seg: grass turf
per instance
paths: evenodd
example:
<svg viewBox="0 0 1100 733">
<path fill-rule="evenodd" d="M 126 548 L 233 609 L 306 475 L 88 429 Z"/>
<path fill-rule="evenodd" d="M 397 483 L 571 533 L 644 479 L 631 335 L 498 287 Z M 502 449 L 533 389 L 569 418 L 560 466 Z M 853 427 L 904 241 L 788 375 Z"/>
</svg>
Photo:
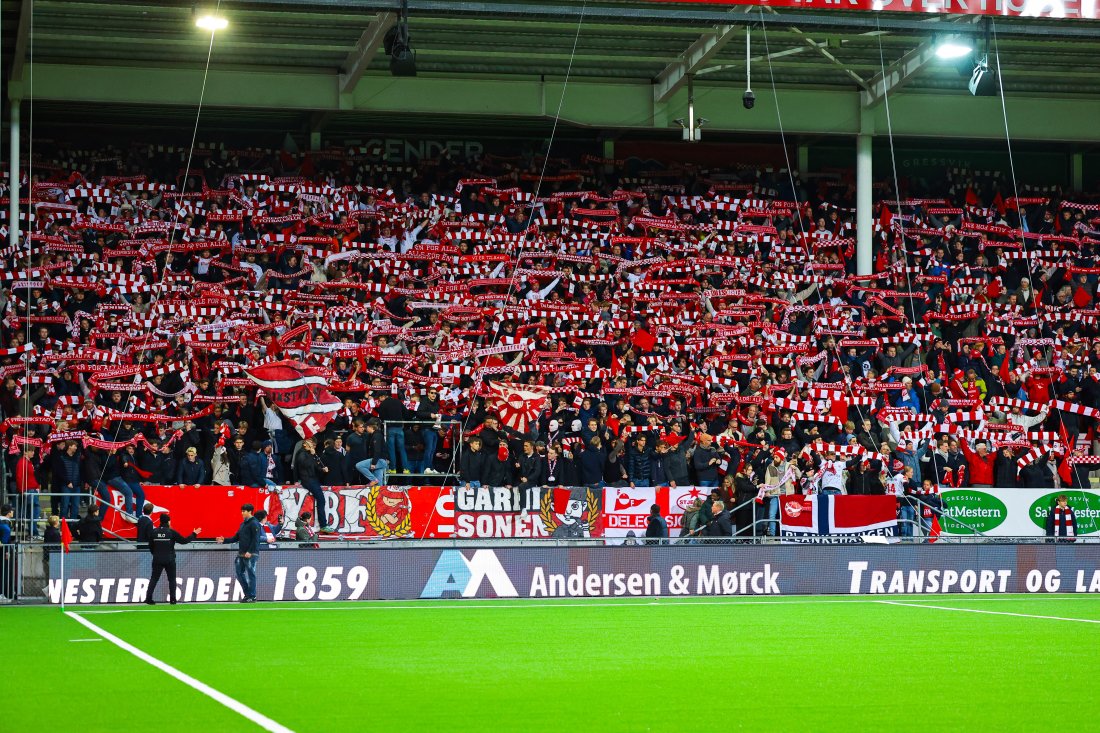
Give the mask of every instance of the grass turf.
<svg viewBox="0 0 1100 733">
<path fill-rule="evenodd" d="M 893 605 L 866 598 L 721 599 L 363 603 L 103 609 L 75 610 L 94 624 L 295 731 L 588 731 L 768 730 L 1029 731 L 1049 728 L 1054 700 L 1087 699 L 1100 670 L 1100 624 L 1031 618 L 1042 615 L 1100 621 L 1100 597 L 918 597 L 880 598 L 914 605 Z M 9 694 L 22 686 L 9 683 L 0 715 L 0 731 L 31 730 L 46 724 L 54 731 L 257 731 L 260 727 L 107 641 L 76 642 L 96 635 L 54 607 L 0 608 L 0 644 L 7 671 L 26 670 L 34 694 Z M 956 612 L 923 607 L 931 605 L 1019 615 Z M 1076 729 L 1098 728 L 1078 715 Z"/>
</svg>

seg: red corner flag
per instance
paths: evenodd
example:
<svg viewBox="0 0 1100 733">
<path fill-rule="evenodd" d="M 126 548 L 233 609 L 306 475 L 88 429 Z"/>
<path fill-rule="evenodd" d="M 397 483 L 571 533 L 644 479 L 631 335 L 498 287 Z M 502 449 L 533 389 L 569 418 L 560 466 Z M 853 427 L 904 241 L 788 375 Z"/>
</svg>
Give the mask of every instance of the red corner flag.
<svg viewBox="0 0 1100 733">
<path fill-rule="evenodd" d="M 61 540 L 64 552 L 69 552 L 73 538 L 66 519 L 62 519 L 60 528 Z"/>
<path fill-rule="evenodd" d="M 942 532 L 941 526 L 939 522 L 938 516 L 933 516 L 932 522 L 929 534 L 929 543 L 935 542 L 937 538 L 939 538 Z"/>
</svg>

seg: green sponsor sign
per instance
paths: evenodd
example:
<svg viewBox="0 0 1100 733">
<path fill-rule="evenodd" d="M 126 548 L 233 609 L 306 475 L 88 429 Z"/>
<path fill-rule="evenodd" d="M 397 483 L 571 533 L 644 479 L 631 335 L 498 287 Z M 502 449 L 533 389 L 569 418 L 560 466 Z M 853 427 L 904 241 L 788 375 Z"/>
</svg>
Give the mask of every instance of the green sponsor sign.
<svg viewBox="0 0 1100 733">
<path fill-rule="evenodd" d="M 1008 516 L 1007 507 L 997 496 L 972 488 L 940 492 L 945 505 L 944 514 L 941 518 L 941 528 L 943 532 L 958 534 L 970 534 L 974 531 L 987 532 L 1003 524 Z"/>
<path fill-rule="evenodd" d="M 1067 497 L 1069 506 L 1074 509 L 1077 520 L 1077 534 L 1095 533 L 1100 530 L 1100 495 L 1076 490 L 1064 490 L 1046 494 L 1035 501 L 1029 509 L 1029 517 L 1037 526 L 1045 530 L 1047 517 L 1058 496 L 1063 494 Z"/>
</svg>

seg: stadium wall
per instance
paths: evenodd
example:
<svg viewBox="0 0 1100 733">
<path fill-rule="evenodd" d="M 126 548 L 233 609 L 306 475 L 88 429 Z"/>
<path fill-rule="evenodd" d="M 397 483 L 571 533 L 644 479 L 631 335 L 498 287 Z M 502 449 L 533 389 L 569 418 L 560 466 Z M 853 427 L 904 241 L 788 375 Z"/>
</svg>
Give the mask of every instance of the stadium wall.
<svg viewBox="0 0 1100 733">
<path fill-rule="evenodd" d="M 285 549 L 261 553 L 258 565 L 258 599 L 264 601 L 414 600 L 427 599 L 678 597 L 701 596 L 842 595 L 1056 593 L 1100 593 L 1100 545 L 1060 544 L 1014 545 L 830 546 L 703 546 L 521 546 L 417 548 L 393 547 Z M 89 605 L 143 602 L 151 563 L 146 553 L 100 550 L 68 553 L 63 570 L 58 553 L 51 553 L 48 598 L 52 604 Z M 234 577 L 232 551 L 194 550 L 179 553 L 179 598 L 185 602 L 231 602 L 241 599 Z"/>
</svg>

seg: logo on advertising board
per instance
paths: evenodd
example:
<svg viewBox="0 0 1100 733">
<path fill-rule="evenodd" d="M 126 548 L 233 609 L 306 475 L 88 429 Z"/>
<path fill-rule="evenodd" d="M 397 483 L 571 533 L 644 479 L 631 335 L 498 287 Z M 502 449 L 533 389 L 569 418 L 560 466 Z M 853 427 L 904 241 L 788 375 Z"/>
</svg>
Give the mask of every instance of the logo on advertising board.
<svg viewBox="0 0 1100 733">
<path fill-rule="evenodd" d="M 1055 503 L 1057 496 L 1064 494 L 1067 498 L 1068 504 L 1074 511 L 1077 521 L 1077 534 L 1096 533 L 1100 528 L 1100 496 L 1095 494 L 1076 490 L 1065 490 L 1045 494 L 1032 503 L 1028 511 L 1029 517 L 1035 525 L 1045 530 L 1047 518 L 1051 509 Z"/>
<path fill-rule="evenodd" d="M 493 550 L 475 550 L 469 558 L 459 550 L 442 550 L 432 573 L 420 594 L 420 598 L 441 598 L 448 593 L 456 593 L 465 599 L 477 596 L 486 580 L 492 592 L 486 597 L 517 597 L 518 594 L 511 580 Z"/>
<path fill-rule="evenodd" d="M 944 511 L 941 521 L 941 531 L 958 534 L 970 534 L 973 528 L 981 532 L 987 532 L 1003 524 L 1008 519 L 1008 509 L 1002 500 L 989 493 L 973 489 L 943 491 L 941 495 L 944 505 Z"/>
<path fill-rule="evenodd" d="M 804 508 L 807 509 L 811 506 L 807 501 L 805 508 L 801 501 L 794 500 L 785 502 L 783 508 L 786 515 L 792 518 L 798 518 L 803 512 Z"/>
<path fill-rule="evenodd" d="M 547 532 L 554 538 L 575 539 L 592 536 L 592 529 L 596 527 L 600 514 L 600 504 L 598 496 L 590 489 L 553 489 L 544 493 L 540 503 L 540 516 Z"/>
<path fill-rule="evenodd" d="M 694 486 L 688 487 L 678 487 L 674 489 L 670 489 L 671 506 L 670 508 L 673 513 L 678 513 L 682 514 L 696 499 L 705 499 L 708 494 L 701 488 Z"/>
</svg>

